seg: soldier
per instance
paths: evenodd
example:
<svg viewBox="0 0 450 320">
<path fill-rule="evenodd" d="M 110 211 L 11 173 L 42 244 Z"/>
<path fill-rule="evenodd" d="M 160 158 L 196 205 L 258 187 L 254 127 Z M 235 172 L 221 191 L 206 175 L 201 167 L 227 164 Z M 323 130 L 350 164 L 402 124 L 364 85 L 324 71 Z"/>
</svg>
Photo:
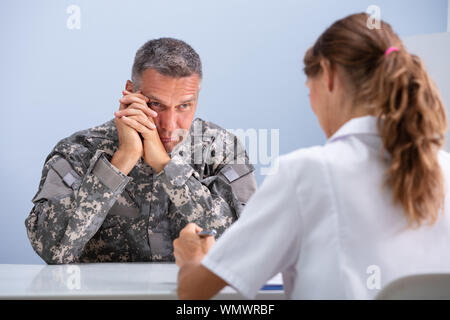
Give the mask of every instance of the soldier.
<svg viewBox="0 0 450 320">
<path fill-rule="evenodd" d="M 246 152 L 235 136 L 214 124 L 194 117 L 202 75 L 201 62 L 197 53 L 185 42 L 171 38 L 163 38 L 146 42 L 137 52 L 132 69 L 132 81 L 128 80 L 115 118 L 99 126 L 78 132 L 58 142 L 46 159 L 38 191 L 32 201 L 34 206 L 25 222 L 29 239 L 33 248 L 47 264 L 98 262 L 174 261 L 172 242 L 187 223 L 194 222 L 206 229 L 215 228 L 219 236 L 238 218 L 243 206 L 256 189 L 256 180 Z"/>
</svg>

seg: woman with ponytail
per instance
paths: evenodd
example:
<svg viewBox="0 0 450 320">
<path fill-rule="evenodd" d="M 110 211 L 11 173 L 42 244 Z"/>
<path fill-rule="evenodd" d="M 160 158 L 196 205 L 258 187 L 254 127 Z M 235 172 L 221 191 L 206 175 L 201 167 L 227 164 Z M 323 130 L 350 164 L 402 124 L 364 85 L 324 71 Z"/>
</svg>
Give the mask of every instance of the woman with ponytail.
<svg viewBox="0 0 450 320">
<path fill-rule="evenodd" d="M 420 58 L 408 52 L 389 24 L 381 22 L 381 29 L 368 29 L 366 25 L 369 16 L 363 13 L 349 16 L 332 24 L 305 54 L 304 61 L 311 106 L 327 138 L 326 145 L 299 150 L 280 158 L 278 173 L 268 177 L 248 203 L 240 219 L 228 229 L 218 241 L 197 236 L 198 226 L 189 223 L 174 243 L 176 262 L 180 266 L 178 294 L 182 298 L 210 298 L 228 283 L 248 298 L 253 298 L 265 282 L 279 272 L 283 272 L 284 288 L 288 299 L 371 299 L 388 283 L 403 276 L 421 273 L 450 272 L 450 214 L 447 203 L 450 196 L 446 187 L 450 179 L 450 155 L 441 150 L 447 127 L 445 109 L 437 89 L 428 75 Z"/>
</svg>

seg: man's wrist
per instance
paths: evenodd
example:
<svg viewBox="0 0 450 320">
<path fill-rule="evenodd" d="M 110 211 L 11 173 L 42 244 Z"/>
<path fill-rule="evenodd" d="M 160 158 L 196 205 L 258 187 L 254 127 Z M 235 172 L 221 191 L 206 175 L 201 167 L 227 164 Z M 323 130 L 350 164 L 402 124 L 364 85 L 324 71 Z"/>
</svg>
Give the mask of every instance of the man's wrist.
<svg viewBox="0 0 450 320">
<path fill-rule="evenodd" d="M 170 161 L 171 159 L 169 155 L 168 155 L 161 160 L 156 164 L 153 164 L 152 167 L 157 173 L 160 173 Z"/>
<path fill-rule="evenodd" d="M 118 169 L 123 173 L 126 175 L 132 170 L 138 161 L 140 157 L 129 152 L 124 152 L 124 151 L 119 149 L 119 150 L 115 152 L 111 160 L 111 164 Z"/>
</svg>

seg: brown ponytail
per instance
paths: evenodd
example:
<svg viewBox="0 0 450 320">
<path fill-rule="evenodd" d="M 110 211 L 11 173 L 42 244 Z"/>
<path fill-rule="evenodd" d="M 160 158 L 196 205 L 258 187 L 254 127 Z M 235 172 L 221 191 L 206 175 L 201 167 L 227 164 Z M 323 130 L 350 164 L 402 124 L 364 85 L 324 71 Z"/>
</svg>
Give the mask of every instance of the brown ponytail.
<svg viewBox="0 0 450 320">
<path fill-rule="evenodd" d="M 433 225 L 443 207 L 444 193 L 444 181 L 438 161 L 438 151 L 443 145 L 445 132 L 447 127 L 445 111 L 439 92 L 429 77 L 419 57 L 409 54 L 389 24 L 381 21 L 381 29 L 370 30 L 366 25 L 369 16 L 364 13 L 349 16 L 336 22 L 325 31 L 307 52 L 304 59 L 305 66 L 304 71 L 308 77 L 313 77 L 321 73 L 320 60 L 324 58 L 328 59 L 332 66 L 340 65 L 345 74 L 354 105 L 360 107 L 371 106 L 369 111 L 379 117 L 378 126 L 384 147 L 391 156 L 390 164 L 386 174 L 386 181 L 392 190 L 394 203 L 400 203 L 405 211 L 409 223 L 419 225 L 426 220 Z M 385 51 L 392 46 L 399 48 L 385 57 Z"/>
</svg>

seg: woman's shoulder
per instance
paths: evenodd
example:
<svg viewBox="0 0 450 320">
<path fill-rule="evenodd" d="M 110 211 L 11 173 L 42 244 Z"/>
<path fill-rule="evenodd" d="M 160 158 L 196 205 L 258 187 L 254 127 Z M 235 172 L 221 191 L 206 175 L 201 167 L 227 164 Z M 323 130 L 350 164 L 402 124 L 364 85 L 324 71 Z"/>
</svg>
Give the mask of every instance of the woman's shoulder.
<svg viewBox="0 0 450 320">
<path fill-rule="evenodd" d="M 277 169 L 282 171 L 286 175 L 293 177 L 299 177 L 297 176 L 313 172 L 315 168 L 321 168 L 324 164 L 324 158 L 323 156 L 325 151 L 323 146 L 315 146 L 311 147 L 298 149 L 289 153 L 283 155 L 278 158 L 278 165 L 276 162 L 273 169 Z"/>
<path fill-rule="evenodd" d="M 440 150 L 438 154 L 439 160 L 448 163 L 450 162 L 450 153 L 444 150 Z"/>
<path fill-rule="evenodd" d="M 440 150 L 438 154 L 438 160 L 440 164 L 443 169 L 447 169 L 450 170 L 450 153 L 444 150 Z"/>
<path fill-rule="evenodd" d="M 440 150 L 438 154 L 438 160 L 441 167 L 445 175 L 448 176 L 450 175 L 450 153 L 444 150 Z"/>
<path fill-rule="evenodd" d="M 314 161 L 321 157 L 321 155 L 324 151 L 324 147 L 322 146 L 311 146 L 313 147 L 301 148 L 293 151 L 281 156 L 280 161 L 297 163 L 300 161 Z"/>
</svg>

